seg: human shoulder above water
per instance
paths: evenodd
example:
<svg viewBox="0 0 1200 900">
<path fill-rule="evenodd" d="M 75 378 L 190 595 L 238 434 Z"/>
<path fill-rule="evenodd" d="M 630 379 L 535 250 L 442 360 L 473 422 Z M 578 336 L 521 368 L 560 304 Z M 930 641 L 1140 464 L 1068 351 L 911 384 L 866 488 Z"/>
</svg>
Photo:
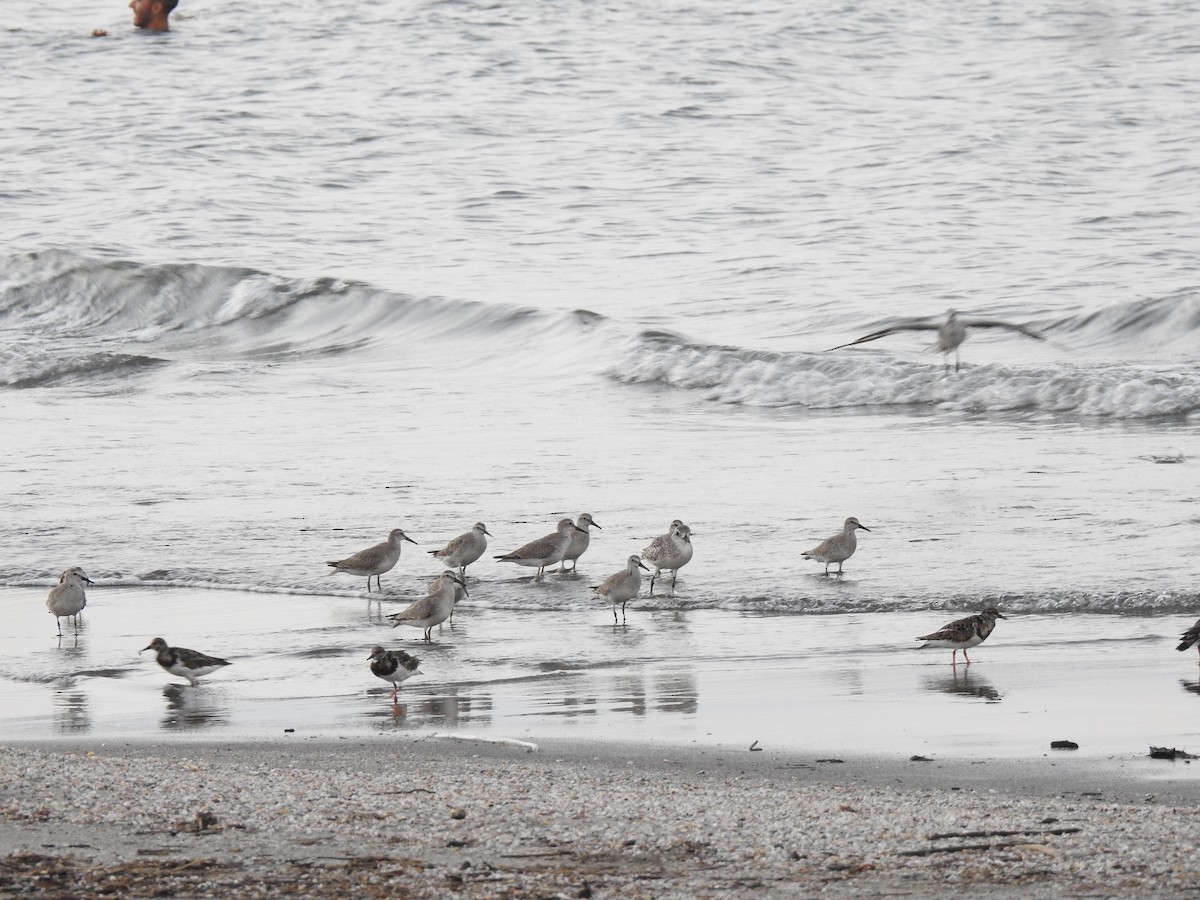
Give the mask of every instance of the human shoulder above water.
<svg viewBox="0 0 1200 900">
<path fill-rule="evenodd" d="M 129 7 L 133 12 L 133 23 L 135 27 L 151 31 L 165 31 L 169 30 L 168 16 L 174 11 L 178 4 L 178 0 L 130 0 Z"/>
</svg>

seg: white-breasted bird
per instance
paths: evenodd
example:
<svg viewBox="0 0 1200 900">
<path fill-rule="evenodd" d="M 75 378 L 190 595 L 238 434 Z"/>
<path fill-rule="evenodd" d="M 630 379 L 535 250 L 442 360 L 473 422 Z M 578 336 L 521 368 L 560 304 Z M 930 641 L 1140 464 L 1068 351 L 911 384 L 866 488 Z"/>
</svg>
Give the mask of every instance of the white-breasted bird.
<svg viewBox="0 0 1200 900">
<path fill-rule="evenodd" d="M 479 559 L 486 550 L 490 533 L 483 522 L 477 522 L 471 530 L 452 539 L 442 549 L 427 551 L 448 568 L 458 568 L 460 575 L 465 575 L 465 568 Z"/>
<path fill-rule="evenodd" d="M 693 553 L 690 527 L 676 519 L 667 533 L 656 538 L 642 551 L 641 559 L 655 568 L 650 580 L 649 593 L 652 597 L 654 584 L 661 571 L 669 569 L 672 573 L 671 591 L 674 591 L 679 569 L 691 560 Z"/>
<path fill-rule="evenodd" d="M 431 629 L 447 620 L 452 614 L 455 602 L 456 588 L 461 587 L 464 594 L 468 594 L 463 580 L 457 573 L 447 570 L 430 583 L 426 597 L 419 599 L 400 612 L 389 615 L 394 628 L 402 624 L 424 629 L 424 641 L 431 641 Z"/>
<path fill-rule="evenodd" d="M 963 618 L 952 622 L 935 632 L 925 636 L 917 637 L 916 640 L 925 641 L 920 649 L 931 647 L 952 649 L 952 666 L 956 664 L 956 653 L 961 649 L 968 664 L 972 663 L 967 653 L 967 649 L 981 644 L 993 632 L 998 618 L 1006 618 L 994 608 L 989 608 L 976 615 Z"/>
<path fill-rule="evenodd" d="M 617 624 L 616 608 L 618 603 L 621 605 L 622 623 L 625 619 L 625 606 L 628 601 L 635 599 L 640 591 L 642 576 L 641 571 L 649 571 L 637 554 L 628 557 L 626 568 L 608 577 L 599 585 L 592 588 L 599 596 L 611 602 L 614 618 L 614 624 Z"/>
<path fill-rule="evenodd" d="M 171 674 L 186 678 L 193 687 L 198 679 L 231 664 L 226 660 L 181 647 L 170 647 L 162 637 L 157 637 L 141 651 L 150 650 L 156 651 L 156 660 L 159 665 Z"/>
<path fill-rule="evenodd" d="M 555 532 L 530 542 L 516 550 L 506 554 L 496 556 L 495 559 L 538 569 L 536 577 L 540 578 L 543 574 L 545 567 L 561 561 L 569 548 L 573 533 L 581 531 L 570 518 L 564 518 L 559 521 Z"/>
<path fill-rule="evenodd" d="M 823 575 L 827 575 L 830 563 L 837 563 L 839 567 L 837 574 L 842 575 L 844 561 L 854 554 L 857 547 L 856 529 L 871 531 L 853 516 L 846 519 L 842 531 L 823 541 L 811 550 L 801 553 L 804 558 L 826 563 Z"/>
<path fill-rule="evenodd" d="M 391 570 L 399 560 L 403 541 L 407 541 L 416 544 L 402 529 L 396 528 L 390 532 L 387 541 L 358 552 L 342 560 L 326 562 L 334 571 L 367 578 L 367 588 L 369 593 L 371 588 L 371 578 L 374 577 L 378 588 L 382 590 L 379 576 Z"/>
<path fill-rule="evenodd" d="M 568 571 L 565 566 L 566 562 L 573 562 L 570 571 L 574 573 L 578 558 L 590 547 L 590 527 L 601 528 L 590 513 L 585 512 L 576 518 L 575 523 L 577 530 L 572 533 L 570 543 L 560 564 L 560 572 Z"/>
<path fill-rule="evenodd" d="M 78 615 L 86 605 L 86 594 L 84 586 L 94 584 L 79 565 L 66 570 L 61 574 L 59 582 L 50 591 L 45 602 L 50 614 L 55 614 L 59 637 L 61 633 L 61 617 L 73 617 L 76 635 L 78 634 L 79 622 Z"/>
<path fill-rule="evenodd" d="M 419 668 L 419 659 L 402 650 L 387 651 L 381 646 L 374 646 L 369 659 L 371 672 L 379 678 L 393 684 L 392 701 L 397 700 L 399 684 L 413 676 L 423 674 Z"/>
</svg>

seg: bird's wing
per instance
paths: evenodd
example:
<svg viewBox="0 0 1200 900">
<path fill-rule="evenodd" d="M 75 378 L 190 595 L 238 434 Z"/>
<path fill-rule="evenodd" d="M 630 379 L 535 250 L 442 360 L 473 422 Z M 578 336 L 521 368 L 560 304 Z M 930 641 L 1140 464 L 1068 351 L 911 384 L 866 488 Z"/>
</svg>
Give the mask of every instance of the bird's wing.
<svg viewBox="0 0 1200 900">
<path fill-rule="evenodd" d="M 1047 338 L 1038 332 L 1025 326 L 998 320 L 962 319 L 962 323 L 972 328 L 1001 328 L 1017 332 L 1034 339 L 1045 341 Z"/>
<path fill-rule="evenodd" d="M 974 622 L 976 617 L 968 617 L 952 622 L 932 634 L 916 638 L 919 640 L 941 640 L 960 641 L 969 639 L 974 632 Z"/>
<path fill-rule="evenodd" d="M 460 535 L 449 541 L 445 547 L 437 551 L 428 551 L 439 558 L 451 556 L 464 546 L 464 545 L 470 538 L 469 534 Z"/>
<path fill-rule="evenodd" d="M 903 331 L 937 331 L 940 325 L 931 323 L 911 323 L 898 325 L 876 331 L 856 339 L 850 342 L 830 348 L 827 352 L 876 340 Z"/>
<path fill-rule="evenodd" d="M 398 613 L 387 615 L 389 619 L 400 621 L 411 619 L 420 619 L 425 618 L 432 614 L 433 608 L 433 599 L 429 597 L 425 597 L 416 601 L 404 610 Z"/>
</svg>

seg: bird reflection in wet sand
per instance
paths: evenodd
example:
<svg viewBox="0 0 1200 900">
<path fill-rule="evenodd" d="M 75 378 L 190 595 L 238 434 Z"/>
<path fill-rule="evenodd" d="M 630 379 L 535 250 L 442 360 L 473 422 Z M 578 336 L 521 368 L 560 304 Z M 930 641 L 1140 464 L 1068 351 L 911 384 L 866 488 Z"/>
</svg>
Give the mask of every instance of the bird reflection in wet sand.
<svg viewBox="0 0 1200 900">
<path fill-rule="evenodd" d="M 943 354 L 945 367 L 949 371 L 949 353 L 955 353 L 955 372 L 960 370 L 959 348 L 973 329 L 1004 329 L 1041 341 L 1047 340 L 1044 336 L 1026 326 L 999 320 L 972 318 L 960 318 L 956 310 L 951 309 L 943 322 L 915 321 L 907 322 L 873 332 L 850 342 L 829 349 L 836 350 L 876 340 L 904 331 L 937 331 L 936 349 Z"/>
<path fill-rule="evenodd" d="M 161 727 L 166 730 L 178 731 L 198 729 L 226 722 L 228 718 L 228 709 L 215 703 L 212 696 L 191 691 L 183 685 L 174 683 L 164 686 L 162 693 L 166 701 L 167 711 L 162 720 Z"/>
<path fill-rule="evenodd" d="M 994 608 L 989 608 L 976 615 L 953 621 L 939 630 L 926 636 L 917 637 L 916 640 L 925 641 L 920 649 L 931 647 L 952 649 L 952 666 L 956 665 L 956 654 L 961 649 L 967 664 L 971 663 L 966 649 L 980 645 L 994 630 L 997 618 L 1006 618 Z"/>
<path fill-rule="evenodd" d="M 54 697 L 55 709 L 55 730 L 61 734 L 80 734 L 90 730 L 91 724 L 87 694 L 82 692 L 57 692 Z"/>
<path fill-rule="evenodd" d="M 992 684 L 979 678 L 966 669 L 960 673 L 955 666 L 950 675 L 937 676 L 926 678 L 924 684 L 927 689 L 943 693 L 959 695 L 975 699 L 982 699 L 988 702 L 1000 702 L 1002 698 L 1001 694 Z"/>
</svg>

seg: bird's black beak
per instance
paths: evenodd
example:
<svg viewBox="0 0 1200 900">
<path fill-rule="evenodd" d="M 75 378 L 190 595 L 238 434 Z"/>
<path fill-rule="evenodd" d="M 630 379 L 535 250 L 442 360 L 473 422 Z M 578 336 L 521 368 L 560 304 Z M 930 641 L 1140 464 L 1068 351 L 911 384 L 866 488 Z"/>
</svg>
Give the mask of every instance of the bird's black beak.
<svg viewBox="0 0 1200 900">
<path fill-rule="evenodd" d="M 642 569 L 648 572 L 650 570 L 644 564 L 639 561 L 638 566 Z"/>
<path fill-rule="evenodd" d="M 412 543 L 417 544 L 417 542 L 409 537 L 405 533 L 402 538 L 407 541 Z"/>
</svg>

